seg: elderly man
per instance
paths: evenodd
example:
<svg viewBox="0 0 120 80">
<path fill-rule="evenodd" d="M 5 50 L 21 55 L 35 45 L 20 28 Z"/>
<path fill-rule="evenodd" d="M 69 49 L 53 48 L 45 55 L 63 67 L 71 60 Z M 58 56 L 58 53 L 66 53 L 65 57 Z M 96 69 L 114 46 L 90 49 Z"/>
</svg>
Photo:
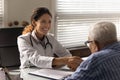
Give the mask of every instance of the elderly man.
<svg viewBox="0 0 120 80">
<path fill-rule="evenodd" d="M 100 22 L 96 24 L 91 28 L 91 29 L 89 33 L 88 39 L 89 40 L 84 43 L 89 47 L 89 50 L 90 48 L 92 54 L 88 57 L 88 59 L 82 62 L 75 72 L 75 73 L 70 76 L 64 79 L 67 80 L 120 80 L 120 44 L 117 40 L 116 28 L 114 24 L 110 22 Z"/>
</svg>

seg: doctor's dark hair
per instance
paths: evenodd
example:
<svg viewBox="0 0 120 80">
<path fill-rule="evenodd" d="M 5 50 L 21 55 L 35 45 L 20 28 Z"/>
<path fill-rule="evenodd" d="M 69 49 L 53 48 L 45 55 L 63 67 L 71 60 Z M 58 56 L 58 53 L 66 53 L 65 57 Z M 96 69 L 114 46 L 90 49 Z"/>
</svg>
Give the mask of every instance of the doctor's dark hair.
<svg viewBox="0 0 120 80">
<path fill-rule="evenodd" d="M 32 22 L 33 21 L 38 21 L 42 15 L 47 14 L 52 17 L 52 15 L 48 9 L 44 7 L 40 7 L 35 9 L 34 8 L 33 13 L 31 17 L 31 25 L 26 26 L 23 31 L 22 34 L 27 34 L 25 33 L 32 32 L 33 31 L 35 26 L 34 25 Z"/>
</svg>

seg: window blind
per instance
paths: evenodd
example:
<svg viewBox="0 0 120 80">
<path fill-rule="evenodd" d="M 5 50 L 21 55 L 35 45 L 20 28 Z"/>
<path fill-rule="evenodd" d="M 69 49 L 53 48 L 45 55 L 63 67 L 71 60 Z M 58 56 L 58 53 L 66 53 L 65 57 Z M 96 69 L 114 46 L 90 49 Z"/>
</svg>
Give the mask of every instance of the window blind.
<svg viewBox="0 0 120 80">
<path fill-rule="evenodd" d="M 3 22 L 4 10 L 4 0 L 0 0 L 0 26 L 2 27 L 3 26 Z"/>
<path fill-rule="evenodd" d="M 117 28 L 117 33 L 119 38 L 120 34 L 120 27 L 119 29 L 120 23 L 120 1 L 118 0 L 57 0 L 56 5 L 56 27 L 57 25 L 56 32 L 56 37 L 59 42 L 63 45 L 68 48 L 74 47 L 83 46 L 85 41 L 87 40 L 88 32 L 91 25 L 97 22 L 102 21 L 110 21 L 116 24 Z"/>
</svg>

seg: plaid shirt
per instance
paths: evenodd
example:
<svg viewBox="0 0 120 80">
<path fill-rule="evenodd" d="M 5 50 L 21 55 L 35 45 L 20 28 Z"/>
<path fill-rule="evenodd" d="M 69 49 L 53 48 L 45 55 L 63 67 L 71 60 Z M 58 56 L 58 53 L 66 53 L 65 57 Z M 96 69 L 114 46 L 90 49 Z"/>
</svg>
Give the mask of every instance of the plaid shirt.
<svg viewBox="0 0 120 80">
<path fill-rule="evenodd" d="M 70 76 L 64 79 L 67 80 L 120 80 L 120 43 L 118 42 L 116 43 L 115 43 L 111 45 L 104 47 L 101 51 L 91 54 L 88 58 L 88 59 L 82 62 L 75 72 L 75 73 Z"/>
</svg>

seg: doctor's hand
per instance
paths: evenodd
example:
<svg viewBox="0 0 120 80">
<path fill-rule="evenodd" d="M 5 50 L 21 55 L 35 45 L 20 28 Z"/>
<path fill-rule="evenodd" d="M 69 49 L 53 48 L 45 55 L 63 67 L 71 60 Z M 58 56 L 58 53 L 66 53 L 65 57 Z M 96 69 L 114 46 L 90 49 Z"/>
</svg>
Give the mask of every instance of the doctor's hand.
<svg viewBox="0 0 120 80">
<path fill-rule="evenodd" d="M 72 70 L 75 71 L 76 69 L 80 64 L 83 60 L 79 57 L 78 56 L 74 56 L 72 57 L 58 57 L 53 59 L 52 63 L 52 67 L 55 68 L 60 67 L 66 65 Z"/>
<path fill-rule="evenodd" d="M 79 57 L 77 56 L 72 56 L 74 57 L 69 57 L 67 62 L 67 66 L 73 71 L 75 71 L 80 64 L 83 60 Z"/>
</svg>

